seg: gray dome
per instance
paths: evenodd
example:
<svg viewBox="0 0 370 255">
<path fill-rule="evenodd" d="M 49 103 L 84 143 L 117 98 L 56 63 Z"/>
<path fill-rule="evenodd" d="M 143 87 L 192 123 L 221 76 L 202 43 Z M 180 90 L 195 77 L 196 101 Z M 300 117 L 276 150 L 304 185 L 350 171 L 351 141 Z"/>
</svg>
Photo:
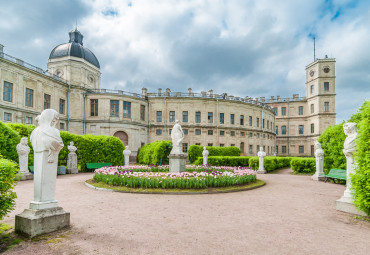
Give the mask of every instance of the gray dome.
<svg viewBox="0 0 370 255">
<path fill-rule="evenodd" d="M 69 43 L 62 44 L 57 46 L 51 51 L 49 59 L 54 59 L 67 56 L 71 56 L 85 59 L 88 62 L 92 64 L 98 68 L 100 68 L 99 62 L 95 55 L 91 52 L 88 48 L 84 47 L 82 42 L 83 36 L 77 29 L 75 29 L 70 32 L 69 33 L 70 38 Z"/>
</svg>

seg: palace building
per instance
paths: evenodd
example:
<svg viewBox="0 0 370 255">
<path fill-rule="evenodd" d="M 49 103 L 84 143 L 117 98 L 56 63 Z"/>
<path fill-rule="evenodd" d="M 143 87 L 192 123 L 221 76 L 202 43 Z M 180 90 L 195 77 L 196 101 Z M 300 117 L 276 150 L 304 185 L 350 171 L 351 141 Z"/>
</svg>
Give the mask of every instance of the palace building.
<svg viewBox="0 0 370 255">
<path fill-rule="evenodd" d="M 268 98 L 235 97 L 226 93 L 216 94 L 212 90 L 195 93 L 189 88 L 187 92 L 173 92 L 169 89 L 149 92 L 144 87 L 140 93 L 128 92 L 100 88 L 100 64 L 95 55 L 83 45 L 83 35 L 75 28 L 69 33 L 70 41 L 57 46 L 51 51 L 48 63 L 48 72 L 4 53 L 2 44 L 0 47 L 0 89 L 2 96 L 0 100 L 0 119 L 4 122 L 15 122 L 35 125 L 35 117 L 45 109 L 52 108 L 60 113 L 59 129 L 79 134 L 109 135 L 119 137 L 125 145 L 129 145 L 135 158 L 138 151 L 144 144 L 158 140 L 170 139 L 170 133 L 176 119 L 180 120 L 185 136 L 182 149 L 187 152 L 189 146 L 195 144 L 207 146 L 236 146 L 240 148 L 243 155 L 256 155 L 261 145 L 268 155 L 290 156 L 313 156 L 314 144 L 318 137 L 327 127 L 336 123 L 335 102 L 335 59 L 329 58 L 317 59 L 306 67 L 306 98 L 295 95 L 291 98 L 272 97 Z"/>
</svg>

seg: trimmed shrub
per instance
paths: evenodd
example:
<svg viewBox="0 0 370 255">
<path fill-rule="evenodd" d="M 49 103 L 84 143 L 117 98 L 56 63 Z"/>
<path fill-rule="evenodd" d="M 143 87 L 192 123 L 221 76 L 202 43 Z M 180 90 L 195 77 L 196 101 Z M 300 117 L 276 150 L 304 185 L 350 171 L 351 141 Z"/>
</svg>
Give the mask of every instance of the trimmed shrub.
<svg viewBox="0 0 370 255">
<path fill-rule="evenodd" d="M 280 157 L 266 156 L 264 159 L 264 166 L 266 171 L 273 171 L 273 170 L 282 168 L 291 166 L 290 165 L 290 162 L 292 158 L 293 157 Z M 259 167 L 259 158 L 255 156 L 256 157 L 250 157 L 249 161 L 249 165 L 252 169 L 257 170 Z"/>
<path fill-rule="evenodd" d="M 18 162 L 18 155 L 16 149 L 17 144 L 19 143 L 21 138 L 19 134 L 8 126 L 2 122 L 0 120 L 0 153 L 4 158 Z"/>
<path fill-rule="evenodd" d="M 315 158 L 292 158 L 291 163 L 290 161 L 291 169 L 296 173 L 314 173 L 316 169 L 316 165 Z"/>
<path fill-rule="evenodd" d="M 226 147 L 212 146 L 208 146 L 206 147 L 209 152 L 209 156 L 240 156 L 240 149 L 234 146 Z M 203 147 L 205 146 L 195 145 L 191 145 L 189 148 L 188 154 L 189 160 L 192 164 L 194 162 L 200 157 L 202 157 Z"/>
<path fill-rule="evenodd" d="M 214 166 L 239 166 L 248 167 L 249 165 L 249 161 L 250 157 L 244 156 L 209 156 L 208 159 L 208 164 Z M 196 165 L 202 165 L 203 163 L 203 157 L 199 157 L 194 163 Z"/>
<path fill-rule="evenodd" d="M 0 154 L 0 222 L 6 214 L 13 210 L 15 206 L 16 193 L 12 191 L 16 184 L 15 178 L 18 171 L 18 166 L 14 161 L 8 160 L 4 158 Z"/>
<path fill-rule="evenodd" d="M 361 107 L 358 113 L 353 116 L 358 117 L 362 120 L 358 124 L 358 136 L 356 140 L 357 147 L 357 151 L 355 156 L 355 160 L 357 163 L 356 170 L 355 174 L 351 176 L 352 185 L 352 189 L 354 192 L 354 202 L 356 206 L 370 216 L 370 101 L 366 101 Z"/>
<path fill-rule="evenodd" d="M 157 141 L 144 145 L 140 150 L 138 156 L 138 163 L 143 164 L 149 165 L 150 164 L 168 164 L 169 161 L 168 156 L 169 155 L 172 148 L 172 142 L 170 141 L 163 140 L 161 141 Z"/>
</svg>

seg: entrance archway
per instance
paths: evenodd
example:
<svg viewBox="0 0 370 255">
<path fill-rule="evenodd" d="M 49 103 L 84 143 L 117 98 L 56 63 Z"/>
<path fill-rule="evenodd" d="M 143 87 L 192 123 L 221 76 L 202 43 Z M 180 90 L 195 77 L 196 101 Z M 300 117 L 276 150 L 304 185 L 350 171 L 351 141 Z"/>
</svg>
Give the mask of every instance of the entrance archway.
<svg viewBox="0 0 370 255">
<path fill-rule="evenodd" d="M 241 141 L 240 146 L 241 155 L 244 156 L 244 148 L 245 146 L 243 141 L 242 143 Z"/>
<path fill-rule="evenodd" d="M 125 146 L 129 145 L 128 144 L 128 136 L 126 132 L 122 131 L 118 131 L 114 133 L 114 136 L 118 138 L 122 141 Z"/>
</svg>

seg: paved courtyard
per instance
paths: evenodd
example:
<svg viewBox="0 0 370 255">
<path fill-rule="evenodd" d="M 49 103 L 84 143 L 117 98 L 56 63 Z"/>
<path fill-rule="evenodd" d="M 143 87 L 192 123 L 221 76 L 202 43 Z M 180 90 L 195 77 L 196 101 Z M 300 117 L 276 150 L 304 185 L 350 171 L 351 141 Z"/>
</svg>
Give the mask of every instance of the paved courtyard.
<svg viewBox="0 0 370 255">
<path fill-rule="evenodd" d="M 5 254 L 181 254 L 370 254 L 370 222 L 357 220 L 353 216 L 335 210 L 335 202 L 343 193 L 345 187 L 341 185 L 311 181 L 310 176 L 297 176 L 289 174 L 289 170 L 284 170 L 277 174 L 259 175 L 258 178 L 266 181 L 267 185 L 254 190 L 234 193 L 205 195 L 157 195 L 131 194 L 93 190 L 84 185 L 84 181 L 93 177 L 91 173 L 74 175 L 58 176 L 56 197 L 63 208 L 71 213 L 71 229 L 52 234 L 48 239 L 23 243 Z M 16 209 L 5 219 L 6 223 L 14 225 L 15 214 L 21 213 L 29 204 L 33 197 L 33 181 L 27 181 L 18 183 L 16 190 L 18 196 Z"/>
</svg>

